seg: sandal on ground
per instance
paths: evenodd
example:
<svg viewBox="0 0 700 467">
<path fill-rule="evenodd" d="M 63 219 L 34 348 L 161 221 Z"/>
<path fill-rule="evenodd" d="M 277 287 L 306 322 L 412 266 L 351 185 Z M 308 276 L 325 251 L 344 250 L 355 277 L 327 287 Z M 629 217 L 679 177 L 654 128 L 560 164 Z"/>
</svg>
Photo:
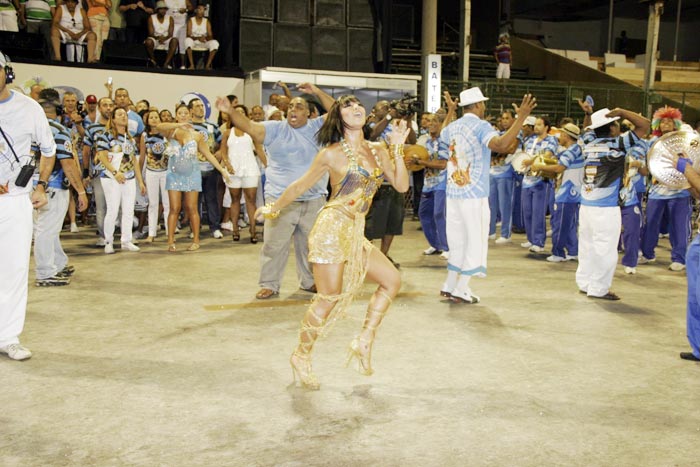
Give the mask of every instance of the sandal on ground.
<svg viewBox="0 0 700 467">
<path fill-rule="evenodd" d="M 588 295 L 589 298 L 605 300 L 617 301 L 620 300 L 620 297 L 614 293 L 610 292 L 609 292 L 602 296 L 598 296 Z"/>
<path fill-rule="evenodd" d="M 168 247 L 168 251 L 171 252 L 176 252 L 177 250 L 176 245 L 174 244 L 170 244 Z"/>
<path fill-rule="evenodd" d="M 240 233 L 237 231 L 235 231 L 232 235 L 233 241 L 236 242 L 240 240 Z"/>
<path fill-rule="evenodd" d="M 257 233 L 251 233 L 250 243 L 251 242 L 253 244 L 257 244 L 258 242 L 258 240 Z"/>
<path fill-rule="evenodd" d="M 300 290 L 310 293 L 314 293 L 313 294 L 317 293 L 317 288 L 315 284 L 312 284 L 309 288 L 300 287 Z"/>
<path fill-rule="evenodd" d="M 187 251 L 195 251 L 201 248 L 199 243 L 192 243 L 187 249 Z"/>
<path fill-rule="evenodd" d="M 279 294 L 279 292 L 267 288 L 263 288 L 258 291 L 259 292 L 255 295 L 256 299 L 268 299 Z"/>
</svg>

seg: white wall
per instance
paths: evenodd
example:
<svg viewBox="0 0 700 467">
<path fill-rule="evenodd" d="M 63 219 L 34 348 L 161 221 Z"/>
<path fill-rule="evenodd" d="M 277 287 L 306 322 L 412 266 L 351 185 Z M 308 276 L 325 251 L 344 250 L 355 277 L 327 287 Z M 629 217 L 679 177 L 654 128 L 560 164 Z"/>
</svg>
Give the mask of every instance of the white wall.
<svg viewBox="0 0 700 467">
<path fill-rule="evenodd" d="M 114 90 L 120 87 L 128 89 L 133 103 L 144 98 L 159 109 L 168 108 L 172 110 L 181 97 L 187 93 L 196 92 L 205 95 L 213 105 L 216 97 L 234 93 L 243 101 L 244 80 L 226 77 L 210 77 L 155 73 L 122 71 L 90 68 L 81 68 L 13 63 L 16 79 L 12 86 L 23 88 L 26 82 L 38 76 L 47 81 L 50 86 L 70 86 L 78 89 L 84 95 L 95 94 L 98 98 L 106 95 L 104 84 L 109 76 L 113 77 Z M 215 110 L 213 116 L 218 115 Z"/>
</svg>

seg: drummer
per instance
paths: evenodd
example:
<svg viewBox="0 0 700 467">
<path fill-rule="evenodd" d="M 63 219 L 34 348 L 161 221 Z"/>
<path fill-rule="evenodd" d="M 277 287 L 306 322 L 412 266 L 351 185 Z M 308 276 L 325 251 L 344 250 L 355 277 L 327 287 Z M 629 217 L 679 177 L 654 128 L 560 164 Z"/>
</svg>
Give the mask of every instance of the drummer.
<svg viewBox="0 0 700 467">
<path fill-rule="evenodd" d="M 624 254 L 621 261 L 626 274 L 636 274 L 636 267 L 638 263 L 641 238 L 641 230 L 643 218 L 642 213 L 642 202 L 647 172 L 646 163 L 647 141 L 640 141 L 640 144 L 634 146 L 627 154 L 627 173 L 623 179 L 623 183 L 620 191 L 622 228 L 621 243 L 624 249 Z"/>
<path fill-rule="evenodd" d="M 513 177 L 514 179 L 513 198 L 512 209 L 512 233 L 525 233 L 525 228 L 524 219 L 522 211 L 522 186 L 524 175 L 514 171 Z M 518 137 L 519 141 L 519 150 L 524 151 L 525 146 L 529 140 L 536 137 L 534 134 L 534 126 L 537 119 L 533 116 L 527 116 Z"/>
<path fill-rule="evenodd" d="M 547 180 L 540 176 L 526 174 L 523 181 L 522 198 L 522 207 L 527 238 L 527 242 L 520 244 L 534 253 L 543 253 L 544 245 L 546 238 L 546 213 L 550 192 L 553 188 L 551 181 Z M 542 155 L 546 158 L 555 158 L 559 143 L 555 137 L 549 135 L 551 124 L 545 117 L 536 118 L 534 129 L 534 137 L 527 141 L 525 145 L 525 151 L 531 155 L 531 159 L 523 161 L 525 166 L 530 166 L 536 156 Z"/>
<path fill-rule="evenodd" d="M 424 160 L 414 157 L 412 162 L 425 167 L 424 180 L 418 214 L 423 232 L 430 247 L 422 253 L 426 255 L 442 254 L 446 260 L 448 248 L 446 233 L 445 209 L 446 169 L 447 161 L 438 158 L 439 140 L 442 125 L 436 114 L 429 114 L 425 116 L 428 131 L 427 138 L 423 138 L 421 142 L 428 152 L 429 160 Z"/>
<path fill-rule="evenodd" d="M 689 246 L 687 253 L 687 281 L 688 285 L 687 302 L 687 337 L 691 348 L 691 352 L 680 352 L 680 358 L 682 359 L 696 362 L 700 362 L 700 304 L 697 298 L 700 291 L 700 234 L 697 234 Z M 684 158 L 679 158 L 676 167 L 677 170 L 685 174 L 692 188 L 696 190 L 700 191 L 700 174 L 693 169 L 691 160 Z"/>
<path fill-rule="evenodd" d="M 490 190 L 489 201 L 491 216 L 489 231 L 489 239 L 495 239 L 496 244 L 511 243 L 511 225 L 513 210 L 514 170 L 507 157 L 516 150 L 520 140 L 515 140 L 510 153 L 492 153 L 492 163 L 490 169 Z M 513 110 L 505 110 L 500 117 L 500 128 L 499 135 L 504 135 L 516 119 Z M 500 237 L 496 240 L 496 224 L 499 217 L 501 221 Z"/>
<path fill-rule="evenodd" d="M 559 130 L 559 143 L 562 150 L 557 156 L 558 163 L 551 165 L 532 163 L 532 170 L 552 173 L 561 174 L 561 181 L 555 195 L 555 204 L 551 215 L 552 235 L 552 255 L 546 258 L 550 262 L 561 262 L 578 259 L 578 242 L 577 233 L 580 198 L 580 192 L 583 176 L 584 160 L 582 150 L 582 146 L 578 143 L 580 135 L 580 128 L 572 123 L 567 123 Z"/>
<path fill-rule="evenodd" d="M 681 271 L 685 269 L 685 263 L 686 251 L 690 234 L 691 200 L 689 191 L 685 189 L 672 189 L 660 184 L 653 179 L 649 190 L 641 249 L 642 255 L 639 259 L 639 264 L 647 264 L 655 261 L 655 249 L 657 245 L 663 216 L 666 210 L 668 215 L 671 250 L 671 262 L 669 269 L 673 271 Z M 661 136 L 680 129 L 682 122 L 682 113 L 677 109 L 667 106 L 657 110 L 654 114 L 651 127 L 653 138 L 646 143 L 647 152 Z"/>
</svg>

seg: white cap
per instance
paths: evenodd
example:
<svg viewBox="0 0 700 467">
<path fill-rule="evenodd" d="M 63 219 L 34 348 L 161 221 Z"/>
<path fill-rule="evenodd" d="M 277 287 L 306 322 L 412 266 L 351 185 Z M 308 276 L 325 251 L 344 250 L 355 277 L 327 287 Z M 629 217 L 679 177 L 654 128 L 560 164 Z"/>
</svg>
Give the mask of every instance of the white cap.
<svg viewBox="0 0 700 467">
<path fill-rule="evenodd" d="M 527 116 L 523 124 L 524 125 L 529 125 L 534 127 L 534 126 L 536 123 L 536 118 L 533 116 Z"/>
<path fill-rule="evenodd" d="M 465 106 L 489 100 L 489 98 L 484 97 L 481 90 L 477 86 L 472 88 L 468 89 L 461 92 L 459 98 L 459 106 Z"/>
<path fill-rule="evenodd" d="M 591 124 L 585 128 L 588 129 L 595 129 L 606 125 L 615 121 L 621 117 L 616 117 L 608 118 L 606 115 L 610 113 L 610 111 L 607 107 L 594 112 L 591 116 Z"/>
</svg>

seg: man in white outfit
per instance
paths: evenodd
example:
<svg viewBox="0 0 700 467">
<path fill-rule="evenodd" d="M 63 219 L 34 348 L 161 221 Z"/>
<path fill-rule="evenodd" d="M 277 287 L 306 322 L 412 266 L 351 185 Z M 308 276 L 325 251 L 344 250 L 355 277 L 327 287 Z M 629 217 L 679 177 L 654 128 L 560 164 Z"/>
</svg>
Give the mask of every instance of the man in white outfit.
<svg viewBox="0 0 700 467">
<path fill-rule="evenodd" d="M 24 326 L 28 288 L 29 259 L 32 235 L 32 208 L 39 208 L 47 204 L 46 189 L 53 164 L 56 146 L 44 112 L 37 102 L 7 87 L 15 78 L 8 58 L 0 52 L 0 206 L 0 256 L 2 263 L 0 270 L 0 352 L 15 360 L 26 360 L 33 354 L 19 343 L 19 338 Z M 29 179 L 21 181 L 25 173 L 31 176 L 31 168 L 23 169 L 32 159 L 31 142 L 36 143 L 41 153 L 38 184 L 34 192 Z"/>
<path fill-rule="evenodd" d="M 529 94 L 524 96 L 520 107 L 514 106 L 518 116 L 510 128 L 501 136 L 484 118 L 486 98 L 477 86 L 461 92 L 459 105 L 463 108 L 464 115 L 443 129 L 440 136 L 439 149 L 439 158 L 447 161 L 446 216 L 446 228 L 449 251 L 448 272 L 440 294 L 457 303 L 479 303 L 479 297 L 473 294 L 469 285 L 472 276 L 485 277 L 490 213 L 488 200 L 489 192 L 489 174 L 491 151 L 504 154 L 515 140 L 526 118 L 536 106 L 536 99 Z"/>
</svg>

